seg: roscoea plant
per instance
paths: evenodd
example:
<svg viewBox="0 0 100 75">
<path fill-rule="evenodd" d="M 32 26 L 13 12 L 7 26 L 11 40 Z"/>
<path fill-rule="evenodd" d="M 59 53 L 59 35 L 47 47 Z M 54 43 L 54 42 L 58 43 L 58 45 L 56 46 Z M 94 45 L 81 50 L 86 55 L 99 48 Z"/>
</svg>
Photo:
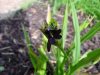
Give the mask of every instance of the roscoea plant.
<svg viewBox="0 0 100 75">
<path fill-rule="evenodd" d="M 54 57 L 56 62 L 54 66 L 53 67 L 54 72 L 53 75 L 72 75 L 77 74 L 81 70 L 78 70 L 91 62 L 93 62 L 97 60 L 97 58 L 100 58 L 100 48 L 96 49 L 92 51 L 90 51 L 86 53 L 82 56 L 81 55 L 81 44 L 82 44 L 86 41 L 90 39 L 99 31 L 100 31 L 100 22 L 96 23 L 87 33 L 82 36 L 81 37 L 80 33 L 84 28 L 83 24 L 81 28 L 79 25 L 77 15 L 77 11 L 75 7 L 75 3 L 70 1 L 67 2 L 66 3 L 66 7 L 64 16 L 63 20 L 62 27 L 63 28 L 59 29 L 58 24 L 56 20 L 52 18 L 51 14 L 50 7 L 48 7 L 48 14 L 45 22 L 44 23 L 42 28 L 40 29 L 43 34 L 43 38 L 41 47 L 37 49 L 39 53 L 39 55 L 36 55 L 32 48 L 29 37 L 27 33 L 24 28 L 23 26 L 23 28 L 25 36 L 27 46 L 29 51 L 28 51 L 30 59 L 32 63 L 35 70 L 34 69 L 34 74 L 39 75 L 47 75 L 47 69 L 46 71 L 47 66 L 47 62 L 48 62 L 53 65 L 53 63 L 50 63 L 50 60 L 47 54 L 45 54 L 49 51 L 50 52 L 55 52 L 53 53 L 55 57 Z M 66 50 L 65 46 L 65 42 L 67 34 L 67 32 L 68 26 L 67 28 L 68 22 L 68 9 L 70 9 L 70 14 L 72 14 L 72 18 L 74 29 L 74 34 L 75 32 L 74 39 L 72 42 L 72 45 L 68 48 Z M 84 25 L 84 22 L 83 23 Z"/>
</svg>

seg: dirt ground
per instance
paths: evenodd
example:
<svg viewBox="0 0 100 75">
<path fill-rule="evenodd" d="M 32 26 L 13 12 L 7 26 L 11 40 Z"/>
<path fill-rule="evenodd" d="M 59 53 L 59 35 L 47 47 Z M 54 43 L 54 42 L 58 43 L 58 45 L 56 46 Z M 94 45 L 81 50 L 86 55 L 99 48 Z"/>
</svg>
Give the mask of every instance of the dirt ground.
<svg viewBox="0 0 100 75">
<path fill-rule="evenodd" d="M 2 67 L 5 69 L 1 70 L 0 71 L 0 75 L 32 75 L 32 74 L 34 70 L 28 56 L 27 51 L 28 51 L 25 44 L 25 41 L 22 29 L 22 25 L 24 25 L 27 29 L 27 30 L 30 34 L 31 40 L 33 45 L 33 49 L 34 49 L 38 48 L 41 43 L 41 33 L 39 29 L 41 26 L 46 17 L 47 7 L 47 5 L 42 3 L 37 4 L 36 2 L 32 7 L 31 7 L 25 11 L 20 10 L 15 13 L 14 17 L 3 20 L 0 21 L 0 67 Z M 99 33 L 92 38 L 92 40 L 88 41 L 84 44 L 82 46 L 82 53 L 85 53 L 88 49 L 92 49 L 92 50 L 96 48 L 100 48 L 100 38 Z M 99 63 L 93 66 L 94 67 L 90 69 L 86 69 L 86 72 L 91 73 L 88 75 L 96 75 L 96 74 L 100 75 L 100 61 Z M 71 21 L 71 18 L 69 17 L 69 27 L 68 38 L 67 36 L 68 41 L 66 41 L 67 44 L 65 45 L 70 45 L 70 43 L 73 38 L 73 29 Z M 61 24 L 63 16 L 63 15 L 60 14 L 60 12 L 53 18 L 56 18 L 59 24 Z M 80 14 L 79 13 L 79 17 L 80 21 L 81 19 L 84 15 Z M 86 30 L 83 32 L 85 33 L 88 31 Z M 51 73 L 50 75 L 52 75 Z"/>
</svg>

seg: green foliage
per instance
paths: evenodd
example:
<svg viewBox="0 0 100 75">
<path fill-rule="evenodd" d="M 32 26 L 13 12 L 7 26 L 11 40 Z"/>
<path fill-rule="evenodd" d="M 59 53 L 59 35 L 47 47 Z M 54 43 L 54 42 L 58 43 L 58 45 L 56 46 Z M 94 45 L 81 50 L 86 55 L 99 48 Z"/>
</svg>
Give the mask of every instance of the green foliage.
<svg viewBox="0 0 100 75">
<path fill-rule="evenodd" d="M 37 55 L 36 54 L 33 50 L 30 40 L 28 32 L 27 33 L 24 26 L 22 26 L 24 34 L 26 41 L 26 45 L 27 45 L 29 57 L 35 70 L 34 73 L 34 74 L 41 75 L 45 75 L 46 73 L 46 63 L 48 60 L 48 59 L 44 51 L 43 47 L 42 46 L 39 50 L 39 54 L 41 54 L 39 56 Z"/>
<path fill-rule="evenodd" d="M 66 3 L 66 7 L 64 17 L 63 21 L 62 34 L 62 46 L 63 50 L 65 46 L 66 34 L 67 36 L 67 31 L 68 19 L 68 8 L 67 7 L 68 5 Z"/>
<path fill-rule="evenodd" d="M 80 59 L 78 63 L 75 65 L 71 67 L 71 70 L 69 75 L 73 73 L 73 72 L 81 67 L 86 65 L 90 63 L 91 62 L 92 62 L 98 58 L 99 56 L 100 58 L 100 48 L 97 49 L 96 49 L 93 51 L 88 52 L 88 53 L 83 55 L 84 57 Z"/>
<path fill-rule="evenodd" d="M 62 5 L 66 5 L 66 4 L 68 0 L 55 0 L 51 2 L 54 3 L 53 6 L 53 14 L 56 14 L 57 9 Z"/>
<path fill-rule="evenodd" d="M 100 19 L 100 0 L 79 0 L 76 4 L 77 8 L 81 9 L 90 15 L 91 15 L 98 19 L 99 21 Z"/>
<path fill-rule="evenodd" d="M 80 26 L 80 31 L 81 31 L 87 28 L 90 23 L 88 20 L 85 20 Z"/>
<path fill-rule="evenodd" d="M 72 13 L 73 22 L 75 33 L 74 41 L 75 45 L 75 49 L 73 51 L 73 64 L 76 64 L 78 61 L 80 57 L 80 32 L 78 20 L 76 10 L 74 4 L 75 3 L 71 3 L 71 7 Z"/>
<path fill-rule="evenodd" d="M 62 33 L 62 39 L 57 39 L 53 45 L 52 43 L 51 52 L 53 55 L 54 53 L 53 57 L 54 55 L 53 59 L 54 57 L 56 62 L 55 64 L 57 64 L 53 67 L 54 69 L 53 68 L 54 72 L 54 75 L 72 75 L 76 73 L 77 73 L 78 70 L 83 67 L 92 62 L 97 61 L 98 58 L 100 58 L 100 48 L 94 50 L 89 52 L 86 52 L 82 57 L 80 52 L 81 48 L 81 44 L 82 44 L 88 40 L 90 40 L 99 30 L 100 32 L 100 22 L 96 22 L 87 33 L 82 36 L 80 35 L 81 31 L 82 31 L 88 27 L 88 26 L 91 22 L 90 20 L 90 22 L 86 20 L 80 25 L 79 25 L 77 13 L 78 9 L 77 11 L 78 6 L 82 4 L 82 3 L 79 2 L 83 1 L 83 4 L 84 2 L 84 0 L 77 0 L 73 0 L 73 2 L 68 0 L 55 0 L 54 2 L 54 6 L 53 10 L 55 13 L 57 7 L 58 8 L 61 4 L 65 4 L 66 6 L 66 7 L 63 20 L 61 31 Z M 35 74 L 40 75 L 46 75 L 47 62 L 51 61 L 50 60 L 50 59 L 47 54 L 48 52 L 47 53 L 47 48 L 48 38 L 44 32 L 49 28 L 53 30 L 57 29 L 58 27 L 59 29 L 58 24 L 56 20 L 52 18 L 50 18 L 49 22 L 50 23 L 44 22 L 44 27 L 43 27 L 40 29 L 43 34 L 42 42 L 42 46 L 41 47 L 37 49 L 39 53 L 39 55 L 38 55 L 33 51 L 32 46 L 30 42 L 29 36 L 27 32 L 25 30 L 23 26 L 23 28 L 26 41 L 27 46 L 29 51 L 28 51 L 30 59 L 32 63 L 34 68 L 35 68 Z M 72 44 L 69 48 L 65 49 L 65 41 L 68 39 L 66 39 L 68 27 L 68 17 L 71 13 L 73 15 L 69 16 L 73 18 L 72 19 L 74 30 L 74 40 L 72 40 Z M 93 0 L 94 3 L 93 4 L 99 0 Z M 70 13 L 67 12 L 69 12 L 68 8 L 69 10 L 70 8 Z M 85 5 L 85 3 L 84 6 L 88 6 L 87 5 L 87 4 Z M 85 1 L 88 2 L 89 1 L 89 0 Z M 50 63 L 50 64 L 54 65 L 51 63 Z M 95 8 L 94 5 L 93 7 Z M 48 16 L 50 17 L 50 15 Z M 77 4 L 79 5 L 76 5 Z M 83 10 L 83 7 L 82 8 Z"/>
<path fill-rule="evenodd" d="M 81 37 L 81 41 L 82 43 L 86 41 L 87 40 L 91 39 L 99 30 L 100 32 L 100 22 L 99 22 L 93 26 L 86 34 Z"/>
<path fill-rule="evenodd" d="M 24 10 L 28 9 L 28 7 L 29 7 L 34 3 L 32 2 L 36 2 L 36 0 L 24 0 L 22 4 L 21 3 L 21 8 Z"/>
<path fill-rule="evenodd" d="M 58 27 L 57 21 L 56 20 L 52 18 L 49 24 L 49 27 L 52 29 L 54 29 Z"/>
</svg>

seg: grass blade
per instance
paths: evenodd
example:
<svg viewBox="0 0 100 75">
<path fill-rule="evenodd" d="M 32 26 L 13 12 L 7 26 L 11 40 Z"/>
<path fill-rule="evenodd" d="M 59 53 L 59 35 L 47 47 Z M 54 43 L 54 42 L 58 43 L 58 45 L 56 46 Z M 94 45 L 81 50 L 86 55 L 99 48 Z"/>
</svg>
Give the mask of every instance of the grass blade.
<svg viewBox="0 0 100 75">
<path fill-rule="evenodd" d="M 75 42 L 75 49 L 73 51 L 73 64 L 76 64 L 78 61 L 80 57 L 80 29 L 78 21 L 77 14 L 74 4 L 75 3 L 71 3 L 71 7 L 72 13 L 73 22 L 75 33 L 74 44 Z"/>
<path fill-rule="evenodd" d="M 28 31 L 27 33 L 24 26 L 22 26 L 23 30 L 26 43 L 28 49 L 28 53 L 31 61 L 34 68 L 36 69 L 37 65 L 36 67 L 38 58 L 37 55 L 33 52 L 33 48 L 32 48 L 29 36 Z"/>
<path fill-rule="evenodd" d="M 100 32 L 100 22 L 98 23 L 91 28 L 83 37 L 82 35 L 81 41 L 82 43 L 86 41 L 87 40 L 91 39 L 99 30 Z"/>
<path fill-rule="evenodd" d="M 99 22 L 95 24 L 86 34 L 81 37 L 81 44 L 88 40 L 90 40 L 99 30 L 100 32 L 100 22 Z M 73 48 L 74 50 L 75 44 L 72 44 L 70 48 L 68 48 L 72 50 Z"/>
<path fill-rule="evenodd" d="M 90 18 L 88 22 L 87 18 L 80 26 L 80 31 L 82 31 L 88 27 L 92 21 L 94 17 L 91 18 L 91 20 Z"/>
<path fill-rule="evenodd" d="M 64 16 L 62 29 L 62 47 L 64 50 L 65 43 L 67 32 L 68 20 L 68 5 L 66 5 L 65 13 Z"/>
<path fill-rule="evenodd" d="M 86 54 L 85 57 L 80 60 L 79 61 L 78 63 L 71 67 L 71 69 L 70 74 L 71 74 L 78 69 L 86 65 L 100 57 L 100 48 L 99 48 L 97 49 L 96 49 Z"/>
</svg>

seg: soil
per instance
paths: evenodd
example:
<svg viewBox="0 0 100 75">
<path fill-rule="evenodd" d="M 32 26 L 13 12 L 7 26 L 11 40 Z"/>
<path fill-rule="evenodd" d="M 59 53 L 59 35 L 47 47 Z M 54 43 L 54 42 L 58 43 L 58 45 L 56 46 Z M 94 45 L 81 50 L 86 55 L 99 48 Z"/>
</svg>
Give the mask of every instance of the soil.
<svg viewBox="0 0 100 75">
<path fill-rule="evenodd" d="M 26 46 L 24 37 L 22 29 L 22 25 L 24 25 L 27 29 L 28 33 L 29 31 L 30 36 L 33 46 L 34 49 L 38 48 L 41 43 L 41 33 L 39 29 L 41 26 L 46 17 L 47 7 L 47 5 L 42 3 L 37 4 L 36 2 L 32 7 L 31 7 L 25 11 L 20 10 L 16 12 L 15 16 L 14 17 L 3 20 L 0 20 L 0 67 L 2 67 L 5 69 L 1 70 L 0 71 L 0 75 L 33 75 L 34 70 L 28 56 L 28 51 Z M 92 50 L 96 48 L 100 48 L 100 37 L 99 33 L 93 37 L 92 40 L 88 41 L 84 44 L 82 46 L 82 53 L 85 53 L 88 49 L 92 49 Z M 93 75 L 99 74 L 97 75 L 99 75 L 100 71 L 100 62 L 99 62 L 91 68 L 90 69 L 86 69 L 86 72 L 91 73 Z M 68 41 L 65 42 L 68 43 L 70 46 L 70 43 L 73 38 L 73 31 L 72 26 L 71 19 L 69 16 L 69 26 L 70 28 L 68 34 L 68 38 L 67 36 Z M 60 25 L 63 17 L 62 15 L 58 13 L 55 17 Z M 81 14 L 79 14 L 79 18 L 80 20 L 83 15 Z M 86 30 L 83 32 L 85 33 L 88 31 Z M 53 74 L 48 74 L 51 75 Z"/>
</svg>

